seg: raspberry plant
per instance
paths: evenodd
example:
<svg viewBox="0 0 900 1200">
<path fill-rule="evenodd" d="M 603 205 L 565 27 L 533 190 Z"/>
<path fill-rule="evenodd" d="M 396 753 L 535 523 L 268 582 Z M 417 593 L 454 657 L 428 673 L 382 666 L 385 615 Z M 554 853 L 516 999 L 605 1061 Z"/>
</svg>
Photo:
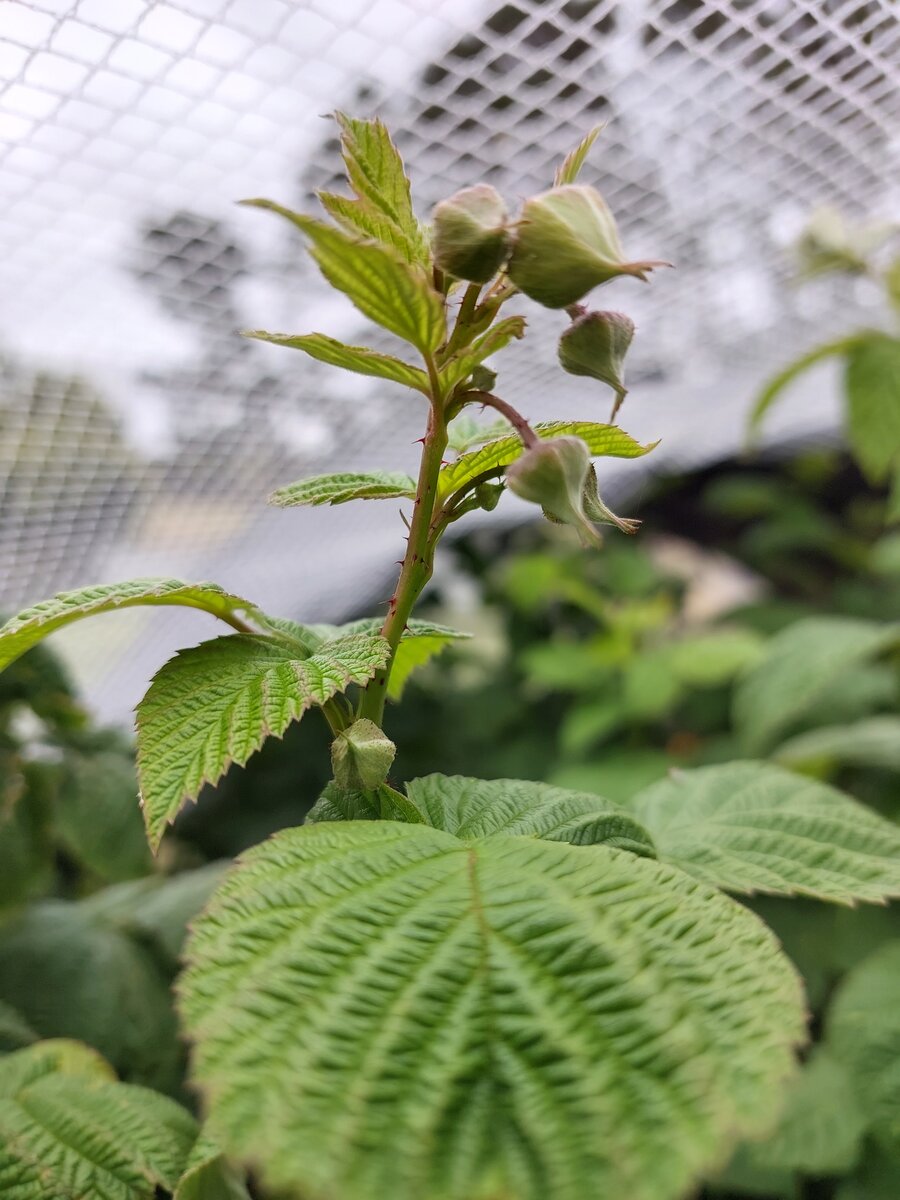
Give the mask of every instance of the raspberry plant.
<svg viewBox="0 0 900 1200">
<path fill-rule="evenodd" d="M 533 427 L 496 389 L 489 358 L 525 334 L 525 320 L 502 309 L 518 292 L 570 318 L 559 347 L 562 367 L 613 388 L 615 415 L 626 393 L 621 371 L 634 326 L 623 314 L 589 310 L 581 303 L 591 290 L 620 276 L 644 277 L 658 263 L 626 261 L 611 213 L 595 189 L 576 183 L 596 130 L 564 161 L 550 190 L 528 200 L 514 219 L 493 187 L 469 187 L 436 207 L 430 230 L 415 217 L 402 161 L 382 124 L 338 116 L 351 196 L 321 195 L 330 223 L 256 199 L 297 226 L 326 280 L 412 353 L 345 345 L 322 333 L 250 335 L 420 393 L 426 420 L 417 479 L 392 471 L 321 476 L 280 488 L 271 499 L 283 507 L 398 498 L 409 502 L 407 549 L 386 615 L 341 626 L 305 626 L 275 616 L 211 583 L 143 579 L 66 593 L 17 615 L 0 632 L 0 665 L 8 664 L 59 626 L 130 605 L 183 605 L 217 616 L 231 631 L 179 653 L 158 672 L 138 709 L 138 763 L 144 822 L 154 850 L 184 804 L 315 707 L 331 731 L 334 778 L 302 826 L 284 831 L 245 854 L 194 923 L 178 992 L 206 1122 L 203 1132 L 172 1102 L 110 1078 L 107 1068 L 70 1043 L 40 1043 L 0 1060 L 0 1179 L 16 1200 L 103 1194 L 139 1200 L 167 1191 L 179 1198 L 247 1195 L 221 1153 L 251 1167 L 274 1192 L 342 1200 L 539 1200 L 676 1198 L 724 1160 L 738 1139 L 764 1136 L 772 1128 L 806 1023 L 799 979 L 770 930 L 727 892 L 810 896 L 841 903 L 882 900 L 900 890 L 897 830 L 841 793 L 768 764 L 749 762 L 699 769 L 652 786 L 627 809 L 590 795 L 535 783 L 429 775 L 399 790 L 390 783 L 395 752 L 384 710 L 411 672 L 459 634 L 411 616 L 447 527 L 475 508 L 493 509 L 506 487 L 596 545 L 598 522 L 636 531 L 601 500 L 592 459 L 648 452 L 614 423 L 558 420 Z M 501 420 L 479 425 L 465 410 L 487 408 Z"/>
</svg>

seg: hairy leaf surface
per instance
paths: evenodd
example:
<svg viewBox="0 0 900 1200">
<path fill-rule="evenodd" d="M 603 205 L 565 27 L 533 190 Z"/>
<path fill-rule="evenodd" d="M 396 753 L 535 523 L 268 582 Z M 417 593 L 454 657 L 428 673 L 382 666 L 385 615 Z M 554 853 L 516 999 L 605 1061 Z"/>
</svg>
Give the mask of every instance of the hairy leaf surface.
<svg viewBox="0 0 900 1200">
<path fill-rule="evenodd" d="M 403 633 L 395 655 L 388 690 L 388 697 L 395 701 L 400 699 L 410 676 L 416 668 L 425 664 L 455 641 L 471 639 L 471 635 L 423 619 L 411 619 Z M 381 619 L 364 619 L 339 627 L 340 634 L 366 633 L 377 634 L 383 625 Z"/>
<path fill-rule="evenodd" d="M 734 696 L 733 717 L 746 749 L 753 754 L 766 750 L 801 718 L 852 668 L 874 657 L 900 640 L 900 624 L 885 624 L 840 616 L 822 616 L 798 620 L 774 636 L 767 644 L 765 656 L 739 682 Z"/>
<path fill-rule="evenodd" d="M 0 1059 L 0 1192 L 5 1200 L 140 1200 L 154 1200 L 161 1190 L 174 1192 L 198 1133 L 193 1118 L 176 1102 L 142 1087 L 119 1083 L 101 1058 L 82 1044 L 65 1041 L 42 1042 Z"/>
<path fill-rule="evenodd" d="M 468 777 L 433 774 L 409 782 L 407 789 L 410 799 L 424 814 L 430 825 L 461 838 L 483 838 L 496 833 L 536 837 L 580 845 L 604 844 L 655 858 L 655 851 L 650 836 L 628 811 L 596 795 L 572 791 L 540 783 L 516 780 L 484 780 Z"/>
<path fill-rule="evenodd" d="M 388 643 L 380 637 L 360 633 L 324 643 L 311 656 L 301 655 L 284 637 L 245 634 L 215 639 L 179 653 L 159 670 L 137 711 L 138 773 L 148 838 L 154 848 L 187 799 L 195 799 L 205 783 L 215 783 L 233 762 L 242 766 L 270 735 L 278 737 L 312 705 L 321 705 L 352 684 L 365 684 L 387 660 Z"/>
<path fill-rule="evenodd" d="M 344 473 L 316 476 L 301 480 L 278 489 L 269 497 L 269 503 L 279 507 L 335 505 L 358 499 L 414 498 L 416 490 L 415 481 L 405 473 L 378 471 L 363 473 Z"/>
<path fill-rule="evenodd" d="M 660 857 L 709 884 L 735 892 L 804 895 L 833 902 L 878 901 L 900 894 L 900 829 L 836 789 L 766 763 L 738 762 L 683 771 L 650 786 L 633 800 L 631 809 L 652 835 Z"/>
<path fill-rule="evenodd" d="M 429 386 L 427 375 L 419 368 L 386 354 L 364 347 L 348 345 L 326 335 L 318 333 L 303 335 L 278 334 L 261 331 L 245 331 L 244 336 L 289 348 L 298 348 L 317 360 L 363 375 L 390 380 L 428 394 Z"/>
<path fill-rule="evenodd" d="M 446 497 L 472 482 L 480 476 L 492 471 L 498 472 L 519 457 L 524 448 L 518 435 L 510 434 L 462 455 L 441 469 L 439 480 L 439 495 Z M 586 443 L 592 455 L 628 458 L 639 457 L 649 452 L 655 444 L 641 445 L 617 426 L 585 421 L 556 421 L 537 424 L 534 428 L 539 437 L 547 439 L 562 436 L 576 436 Z"/>
<path fill-rule="evenodd" d="M 895 1160 L 900 1159 L 900 939 L 893 939 L 866 959 L 847 976 L 837 992 L 827 1019 L 826 1044 L 853 1078 L 856 1094 L 880 1144 Z"/>
<path fill-rule="evenodd" d="M 302 230 L 310 239 L 310 252 L 327 280 L 337 289 L 345 293 L 355 306 L 368 318 L 424 352 L 434 351 L 444 339 L 446 328 L 443 300 L 432 287 L 423 270 L 404 262 L 391 250 L 373 242 L 360 241 L 344 231 L 266 200 L 252 200 L 245 203 L 273 211 L 285 217 Z"/>
<path fill-rule="evenodd" d="M 253 613 L 253 605 L 212 583 L 188 584 L 177 580 L 152 578 L 133 580 L 117 584 L 91 586 L 61 593 L 50 599 L 22 611 L 0 628 L 0 669 L 4 668 L 31 647 L 56 630 L 84 617 L 134 606 L 159 606 L 172 605 L 198 608 L 220 618 L 241 611 Z"/>
<path fill-rule="evenodd" d="M 745 909 L 673 868 L 609 848 L 501 835 L 469 843 L 427 826 L 362 821 L 318 824 L 280 833 L 248 853 L 193 927 L 181 989 L 181 1009 L 195 1045 L 195 1075 L 206 1096 L 212 1133 L 236 1156 L 256 1162 L 269 1185 L 348 1200 L 485 1200 L 502 1195 L 524 1200 L 674 1199 L 742 1133 L 763 1132 L 774 1116 L 773 1095 L 791 1066 L 790 1046 L 802 1035 L 803 1013 L 798 978 L 767 929 Z"/>
</svg>

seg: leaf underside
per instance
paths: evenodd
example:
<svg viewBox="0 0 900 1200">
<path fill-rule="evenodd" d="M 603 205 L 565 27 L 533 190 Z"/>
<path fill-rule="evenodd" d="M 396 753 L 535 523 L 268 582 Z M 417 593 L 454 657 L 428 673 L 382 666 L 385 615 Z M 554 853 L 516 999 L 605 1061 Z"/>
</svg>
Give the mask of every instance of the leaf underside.
<svg viewBox="0 0 900 1200">
<path fill-rule="evenodd" d="M 650 786 L 632 801 L 631 809 L 653 837 L 660 857 L 705 882 L 734 892 L 802 895 L 839 903 L 878 902 L 900 894 L 900 829 L 830 786 L 766 763 L 737 762 L 682 772 Z"/>
<path fill-rule="evenodd" d="M 799 980 L 768 930 L 750 912 L 672 868 L 613 849 L 501 835 L 470 843 L 422 825 L 359 821 L 317 824 L 283 832 L 248 853 L 194 925 L 180 990 L 182 1014 L 195 1046 L 195 1075 L 206 1097 L 212 1132 L 230 1153 L 255 1163 L 271 1187 L 300 1188 L 310 1198 L 480 1200 L 503 1195 L 523 1200 L 602 1200 L 620 1195 L 636 1200 L 676 1198 L 742 1134 L 763 1133 L 774 1115 L 773 1091 L 792 1066 L 790 1047 L 803 1033 Z"/>
<path fill-rule="evenodd" d="M 0 670 L 4 668 L 52 632 L 84 617 L 136 606 L 186 606 L 200 609 L 216 616 L 242 611 L 252 613 L 254 608 L 249 602 L 211 583 L 190 584 L 172 579 L 144 578 L 116 584 L 91 586 L 61 593 L 19 613 L 0 628 Z"/>
<path fill-rule="evenodd" d="M 187 799 L 195 799 L 205 783 L 215 783 L 233 762 L 242 766 L 270 735 L 278 737 L 312 705 L 320 705 L 352 684 L 365 684 L 387 660 L 388 644 L 381 637 L 359 634 L 324 642 L 311 656 L 300 652 L 285 637 L 242 634 L 215 639 L 179 653 L 159 670 L 137 711 L 138 771 L 146 828 L 152 846 L 157 847 L 164 831 Z"/>
<path fill-rule="evenodd" d="M 495 440 L 464 454 L 441 469 L 439 480 L 439 496 L 446 497 L 488 472 L 500 470 L 514 461 L 523 451 L 522 441 L 513 434 Z M 591 455 L 627 458 L 639 457 L 649 452 L 655 444 L 641 445 L 617 426 L 585 421 L 557 421 L 536 424 L 533 429 L 543 439 L 564 436 L 577 436 L 587 443 Z"/>
<path fill-rule="evenodd" d="M 363 473 L 344 473 L 316 476 L 301 480 L 278 489 L 269 496 L 269 504 L 280 507 L 335 505 L 359 499 L 415 498 L 415 480 L 405 474 L 397 472 L 378 471 Z"/>
</svg>

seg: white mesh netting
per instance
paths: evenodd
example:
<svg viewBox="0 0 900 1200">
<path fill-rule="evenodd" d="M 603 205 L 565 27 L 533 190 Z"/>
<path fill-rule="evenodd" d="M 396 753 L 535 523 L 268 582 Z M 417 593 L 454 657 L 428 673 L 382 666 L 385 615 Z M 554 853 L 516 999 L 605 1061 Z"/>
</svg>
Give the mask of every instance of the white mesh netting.
<svg viewBox="0 0 900 1200">
<path fill-rule="evenodd" d="M 550 182 L 554 163 L 597 120 L 609 121 L 584 176 L 607 195 L 632 256 L 669 258 L 678 266 L 645 288 L 625 279 L 607 289 L 603 302 L 629 312 L 638 322 L 622 424 L 639 438 L 664 438 L 655 465 L 715 456 L 736 446 L 748 402 L 767 370 L 827 332 L 862 316 L 872 300 L 865 284 L 791 289 L 785 247 L 816 205 L 831 203 L 855 218 L 895 214 L 900 192 L 900 25 L 892 0 L 474 0 L 4 0 L 0 5 L 0 197 L 0 607 L 10 609 L 64 587 L 140 574 L 211 578 L 287 615 L 330 618 L 378 599 L 402 532 L 394 505 L 360 505 L 309 513 L 266 510 L 263 499 L 274 486 L 333 467 L 408 467 L 422 414 L 410 395 L 235 336 L 243 325 L 296 332 L 315 328 L 356 341 L 364 335 L 352 310 L 326 296 L 291 232 L 262 213 L 232 206 L 243 195 L 265 195 L 312 209 L 314 188 L 332 180 L 338 160 L 330 110 L 384 114 L 406 156 L 421 212 L 456 187 L 488 178 L 513 202 Z M 118 715 L 168 649 L 197 637 L 199 617 L 128 612 L 69 639 L 75 665 L 91 665 L 92 695 L 106 715 Z M 596 384 L 562 375 L 555 362 L 555 335 L 564 319 L 528 307 L 534 337 L 499 358 L 502 394 L 515 395 L 530 417 L 605 415 L 609 401 Z M 830 427 L 836 411 L 832 380 L 817 374 L 770 428 L 770 437 Z M 152 619 L 155 643 L 141 646 L 140 633 Z"/>
</svg>

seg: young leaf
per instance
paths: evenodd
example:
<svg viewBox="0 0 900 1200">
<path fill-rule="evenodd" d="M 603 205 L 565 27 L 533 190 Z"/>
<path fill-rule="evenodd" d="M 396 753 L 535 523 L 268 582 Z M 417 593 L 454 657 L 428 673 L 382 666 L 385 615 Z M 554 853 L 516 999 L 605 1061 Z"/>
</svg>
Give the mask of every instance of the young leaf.
<svg viewBox="0 0 900 1200">
<path fill-rule="evenodd" d="M 592 128 L 581 141 L 566 157 L 556 170 L 554 177 L 554 187 L 575 183 L 586 160 L 588 154 L 597 138 L 604 128 L 606 123 L 600 123 Z"/>
<path fill-rule="evenodd" d="M 330 284 L 346 294 L 356 307 L 367 317 L 425 353 L 434 351 L 445 338 L 446 326 L 443 300 L 433 288 L 422 270 L 403 261 L 390 250 L 371 242 L 362 242 L 341 230 L 266 200 L 250 200 L 246 204 L 267 209 L 285 217 L 301 229 L 311 240 L 310 252 Z"/>
<path fill-rule="evenodd" d="M 769 640 L 764 657 L 738 682 L 733 703 L 733 719 L 746 749 L 751 753 L 763 752 L 807 713 L 851 668 L 869 660 L 900 640 L 900 624 L 885 624 L 839 616 L 823 616 L 798 620 Z"/>
<path fill-rule="evenodd" d="M 211 1131 L 236 1158 L 257 1163 L 267 1186 L 356 1200 L 508 1196 L 523 1200 L 599 1200 L 626 1195 L 638 1200 L 674 1200 L 741 1135 L 761 1134 L 772 1124 L 774 1096 L 793 1062 L 790 1048 L 804 1033 L 800 981 L 772 935 L 751 912 L 672 868 L 613 849 L 498 835 L 471 843 L 422 825 L 362 821 L 317 824 L 283 832 L 247 853 L 193 927 L 180 1006 L 195 1049 L 195 1079 L 206 1095 Z"/>
<path fill-rule="evenodd" d="M 448 390 L 470 376 L 474 368 L 505 347 L 513 340 L 523 338 L 525 329 L 525 319 L 520 316 L 510 316 L 499 321 L 474 340 L 472 344 L 450 359 L 441 369 L 441 377 Z"/>
<path fill-rule="evenodd" d="M 71 1041 L 42 1042 L 0 1059 L 0 1191 L 11 1200 L 83 1200 L 87 1197 L 114 1197 L 118 1200 L 152 1200 L 162 1192 L 174 1192 L 197 1134 L 192 1116 L 173 1100 L 141 1087 L 117 1082 L 104 1061 L 87 1048 Z"/>
<path fill-rule="evenodd" d="M 900 894 L 900 828 L 833 788 L 766 763 L 736 762 L 677 773 L 639 793 L 629 806 L 654 839 L 660 857 L 707 883 L 734 892 L 808 896 L 837 903 L 878 902 Z"/>
<path fill-rule="evenodd" d="M 772 405 L 793 382 L 813 366 L 831 357 L 843 357 L 853 350 L 861 335 L 851 335 L 819 346 L 791 362 L 771 379 L 760 394 L 751 410 L 748 420 L 748 433 L 751 438 L 757 433 L 764 417 Z"/>
<path fill-rule="evenodd" d="M 379 238 L 403 253 L 408 262 L 425 265 L 428 261 L 428 244 L 412 209 L 410 182 L 405 172 L 402 160 L 384 124 L 379 120 L 358 120 L 339 112 L 335 116 L 341 128 L 341 145 L 350 185 L 358 200 L 345 202 L 344 211 L 354 213 L 356 226 L 371 234 L 373 219 L 378 220 L 382 232 Z"/>
<path fill-rule="evenodd" d="M 389 355 L 364 347 L 348 345 L 326 335 L 318 333 L 299 335 L 275 334 L 262 331 L 245 331 L 244 336 L 284 347 L 300 349 L 315 359 L 363 375 L 386 379 L 429 394 L 429 384 L 427 376 L 421 369 Z"/>
<path fill-rule="evenodd" d="M 518 458 L 524 449 L 518 435 L 510 434 L 463 455 L 442 468 L 439 481 L 439 492 L 442 497 L 447 497 L 488 472 L 500 471 Z M 640 457 L 653 449 L 656 443 L 642 446 L 617 426 L 585 421 L 555 421 L 537 424 L 534 428 L 539 437 L 547 439 L 565 436 L 576 436 L 586 443 L 592 456 L 631 458 Z"/>
<path fill-rule="evenodd" d="M 265 635 L 238 635 L 219 638 L 179 653 L 159 670 L 137 710 L 138 769 L 145 823 L 152 848 L 157 848 L 167 824 L 171 823 L 187 799 L 195 799 L 205 783 L 215 783 L 233 762 L 242 766 L 270 735 L 278 737 L 312 705 L 320 705 L 352 684 L 365 684 L 387 660 L 388 644 L 380 637 L 361 635 L 340 638 L 322 645 L 311 657 L 301 657 L 287 640 Z"/>
<path fill-rule="evenodd" d="M 379 471 L 364 473 L 345 473 L 317 476 L 298 481 L 276 490 L 269 498 L 269 503 L 279 507 L 334 505 L 360 499 L 414 498 L 416 489 L 415 481 L 404 473 Z"/>
<path fill-rule="evenodd" d="M 426 663 L 445 649 L 454 641 L 471 639 L 471 635 L 442 625 L 419 619 L 411 619 L 404 630 L 394 658 L 387 696 L 392 700 L 399 700 L 410 676 L 416 668 Z M 344 635 L 359 633 L 378 634 L 382 626 L 381 618 L 364 618 L 336 628 L 334 632 Z"/>
<path fill-rule="evenodd" d="M 411 781 L 407 787 L 408 795 L 430 825 L 463 839 L 487 837 L 495 833 L 533 837 L 582 845 L 604 844 L 648 857 L 655 857 L 655 850 L 648 832 L 624 809 L 595 795 L 567 790 L 540 783 L 515 780 L 482 780 L 474 778 L 434 774 Z"/>
<path fill-rule="evenodd" d="M 875 484 L 886 482 L 892 471 L 900 467 L 900 339 L 875 333 L 857 343 L 848 355 L 845 379 L 848 403 L 847 430 L 851 448 L 866 477 Z"/>
<path fill-rule="evenodd" d="M 117 584 L 91 586 L 61 593 L 19 613 L 0 628 L 0 671 L 52 632 L 82 618 L 135 606 L 185 606 L 200 609 L 226 621 L 237 612 L 253 613 L 253 605 L 212 583 L 187 584 L 177 580 L 151 578 L 133 580 Z"/>
<path fill-rule="evenodd" d="M 883 715 L 866 718 L 852 723 L 814 729 L 789 739 L 773 752 L 773 757 L 784 765 L 801 770 L 807 767 L 831 769 L 839 765 L 846 765 L 900 771 L 900 716 Z"/>
<path fill-rule="evenodd" d="M 826 1045 L 852 1077 L 856 1094 L 878 1142 L 896 1161 L 900 1154 L 900 1009 L 900 941 L 892 940 L 868 957 L 848 975 L 835 995 L 826 1026 Z"/>
<path fill-rule="evenodd" d="M 504 417 L 488 423 L 475 421 L 467 411 L 463 412 L 451 422 L 448 428 L 448 448 L 459 455 L 475 447 L 504 436 L 510 432 L 511 426 Z"/>
</svg>

